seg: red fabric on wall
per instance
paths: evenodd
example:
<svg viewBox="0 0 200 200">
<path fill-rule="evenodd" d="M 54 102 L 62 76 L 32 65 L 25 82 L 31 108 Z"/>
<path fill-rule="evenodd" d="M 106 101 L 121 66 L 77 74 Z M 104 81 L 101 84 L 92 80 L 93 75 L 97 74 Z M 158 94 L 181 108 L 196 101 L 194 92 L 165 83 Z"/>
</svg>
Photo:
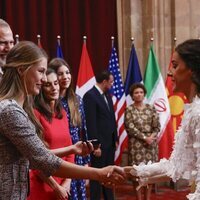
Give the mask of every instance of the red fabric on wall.
<svg viewBox="0 0 200 200">
<path fill-rule="evenodd" d="M 117 28 L 116 5 L 116 0 L 60 0 L 36 0 L 32 1 L 22 0 L 0 0 L 0 17 L 6 20 L 10 25 L 14 34 L 19 34 L 19 40 L 30 40 L 37 43 L 37 34 L 41 34 L 41 43 L 43 47 L 52 59 L 56 54 L 56 39 L 57 35 L 61 35 L 61 46 L 63 51 L 64 57 L 71 66 L 72 66 L 74 79 L 77 80 L 78 69 L 81 55 L 82 39 L 85 34 L 87 37 L 87 46 L 93 67 L 95 72 L 107 68 L 111 49 L 111 36 L 115 36 L 115 43 L 117 43 Z"/>
</svg>

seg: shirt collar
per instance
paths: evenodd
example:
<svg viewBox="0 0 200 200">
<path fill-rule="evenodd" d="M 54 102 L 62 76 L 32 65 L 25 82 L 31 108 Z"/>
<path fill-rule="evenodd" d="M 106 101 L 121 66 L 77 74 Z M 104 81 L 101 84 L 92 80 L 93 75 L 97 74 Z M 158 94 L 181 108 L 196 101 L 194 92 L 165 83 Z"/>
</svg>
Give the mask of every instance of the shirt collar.
<svg viewBox="0 0 200 200">
<path fill-rule="evenodd" d="M 102 96 L 104 93 L 98 85 L 95 85 L 96 88 L 100 93 Z"/>
</svg>

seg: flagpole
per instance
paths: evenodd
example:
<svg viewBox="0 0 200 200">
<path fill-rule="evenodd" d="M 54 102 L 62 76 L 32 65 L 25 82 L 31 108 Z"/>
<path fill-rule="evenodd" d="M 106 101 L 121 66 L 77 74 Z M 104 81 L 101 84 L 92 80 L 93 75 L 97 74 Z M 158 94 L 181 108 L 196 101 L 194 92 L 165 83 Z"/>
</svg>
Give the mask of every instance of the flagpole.
<svg viewBox="0 0 200 200">
<path fill-rule="evenodd" d="M 41 37 L 42 36 L 38 34 L 37 37 L 38 42 L 40 42 Z"/>
<path fill-rule="evenodd" d="M 134 37 L 131 37 L 130 41 L 131 39 L 131 49 L 134 47 L 134 43 L 135 39 Z M 133 50 L 131 50 L 131 51 L 132 51 Z"/>
<path fill-rule="evenodd" d="M 15 36 L 16 44 L 19 42 L 19 35 L 17 33 Z"/>
<path fill-rule="evenodd" d="M 134 45 L 134 42 L 135 38 L 133 37 L 131 37 L 131 44 Z"/>
<path fill-rule="evenodd" d="M 111 41 L 112 49 L 114 46 L 114 38 L 115 40 L 114 36 L 111 36 Z"/>
<path fill-rule="evenodd" d="M 41 35 L 38 34 L 37 37 L 37 41 L 39 45 L 41 41 Z"/>
<path fill-rule="evenodd" d="M 58 45 L 60 45 L 60 41 L 61 37 L 60 35 L 57 35 L 57 39 Z"/>
<path fill-rule="evenodd" d="M 86 44 L 87 36 L 83 36 L 83 43 Z"/>
<path fill-rule="evenodd" d="M 111 40 L 112 50 L 114 47 L 114 38 L 115 40 L 114 36 L 111 36 Z M 114 200 L 116 199 L 116 194 L 115 185 L 113 188 L 113 192 Z"/>
<path fill-rule="evenodd" d="M 150 38 L 151 44 L 153 44 L 154 38 L 152 37 Z"/>
<path fill-rule="evenodd" d="M 174 37 L 174 49 L 176 47 L 176 43 L 177 39 L 178 38 Z"/>
</svg>

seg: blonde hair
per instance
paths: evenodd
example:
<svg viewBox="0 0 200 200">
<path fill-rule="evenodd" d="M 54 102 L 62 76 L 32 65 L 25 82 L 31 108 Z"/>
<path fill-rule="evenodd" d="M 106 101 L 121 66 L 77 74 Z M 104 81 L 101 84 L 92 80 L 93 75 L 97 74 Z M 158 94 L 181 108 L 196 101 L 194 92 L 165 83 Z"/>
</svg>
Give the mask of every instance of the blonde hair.
<svg viewBox="0 0 200 200">
<path fill-rule="evenodd" d="M 23 106 L 29 117 L 32 122 L 36 127 L 37 133 L 40 133 L 41 129 L 42 129 L 40 124 L 39 124 L 37 119 L 35 117 L 32 107 L 32 96 L 28 96 L 26 90 L 26 86 L 25 82 L 26 76 L 27 71 L 31 68 L 33 64 L 40 62 L 43 58 L 47 58 L 47 55 L 44 50 L 40 48 L 35 44 L 33 42 L 27 41 L 21 41 L 12 48 L 8 54 L 6 59 L 6 63 L 3 67 L 3 73 L 4 71 L 0 85 L 0 100 L 7 99 L 15 99 L 23 95 L 25 96 L 25 101 Z M 18 71 L 19 66 L 25 68 L 24 80 L 21 80 Z"/>
<path fill-rule="evenodd" d="M 12 48 L 8 54 L 6 59 L 6 63 L 3 67 L 4 74 L 3 74 L 0 86 L 0 100 L 4 99 L 15 98 L 22 94 L 23 93 L 25 88 L 26 88 L 25 83 L 22 84 L 22 82 L 19 75 L 18 70 L 19 67 L 24 67 L 25 69 L 25 74 L 30 69 L 32 65 L 42 60 L 42 58 L 47 58 L 47 57 L 46 53 L 35 44 L 33 42 L 25 41 L 21 41 Z"/>
<path fill-rule="evenodd" d="M 79 111 L 79 102 L 73 88 L 73 80 L 71 77 L 71 83 L 69 87 L 66 92 L 65 96 L 64 97 L 66 100 L 67 101 L 70 113 L 70 122 L 71 122 L 73 126 L 77 127 L 77 126 L 81 127 L 82 123 L 81 115 Z M 57 74 L 58 69 L 63 65 L 67 67 L 71 74 L 71 70 L 70 67 L 66 61 L 64 59 L 60 58 L 53 58 L 49 63 L 48 67 L 54 69 L 56 72 Z"/>
</svg>

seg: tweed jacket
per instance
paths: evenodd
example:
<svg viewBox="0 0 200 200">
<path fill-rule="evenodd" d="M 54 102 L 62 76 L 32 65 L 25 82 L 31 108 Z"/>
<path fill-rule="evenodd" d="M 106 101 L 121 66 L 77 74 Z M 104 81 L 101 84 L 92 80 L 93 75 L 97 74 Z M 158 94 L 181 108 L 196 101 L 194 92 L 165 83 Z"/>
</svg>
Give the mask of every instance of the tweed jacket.
<svg viewBox="0 0 200 200">
<path fill-rule="evenodd" d="M 54 155 L 48 150 L 47 150 L 42 142 L 38 137 L 35 132 L 35 127 L 30 121 L 25 111 L 18 105 L 16 101 L 12 100 L 2 100 L 0 103 L 0 200 L 25 200 L 27 196 L 28 186 L 28 180 L 29 164 L 33 169 L 38 169 L 48 176 L 55 172 L 59 167 L 62 161 L 62 160 Z"/>
</svg>

